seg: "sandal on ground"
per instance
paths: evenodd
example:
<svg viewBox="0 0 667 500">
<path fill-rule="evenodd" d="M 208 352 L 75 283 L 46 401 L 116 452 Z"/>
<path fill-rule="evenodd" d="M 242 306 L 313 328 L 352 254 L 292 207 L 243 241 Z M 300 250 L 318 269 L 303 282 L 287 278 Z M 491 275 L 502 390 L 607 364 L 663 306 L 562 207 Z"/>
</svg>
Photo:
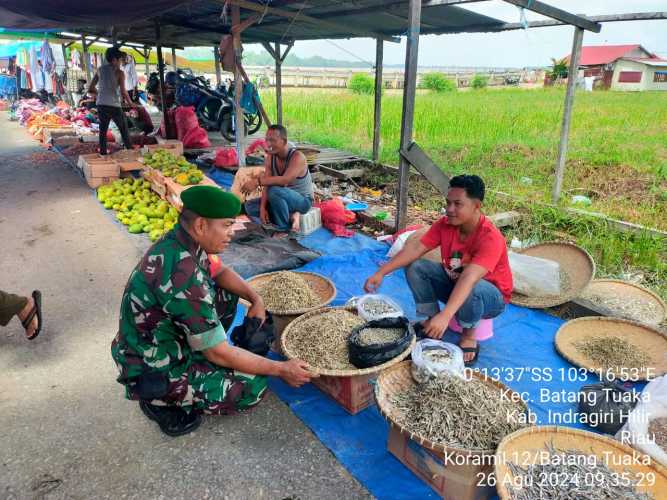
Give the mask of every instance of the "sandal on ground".
<svg viewBox="0 0 667 500">
<path fill-rule="evenodd" d="M 197 429 L 201 423 L 201 416 L 194 411 L 189 413 L 178 407 L 165 407 L 153 405 L 145 401 L 140 401 L 139 405 L 143 413 L 150 419 L 156 422 L 159 426 L 162 432 L 172 437 L 178 437 L 189 433 Z"/>
<path fill-rule="evenodd" d="M 40 290 L 36 290 L 32 292 L 32 297 L 34 301 L 34 305 L 24 320 L 22 320 L 22 324 L 23 328 L 27 331 L 35 316 L 37 317 L 37 327 L 32 335 L 26 337 L 30 340 L 33 340 L 38 336 L 41 331 L 42 325 L 41 295 Z"/>
<path fill-rule="evenodd" d="M 465 361 L 463 365 L 468 366 L 476 362 L 478 358 L 480 350 L 480 345 L 478 341 L 476 347 L 460 347 L 464 354 L 467 353 L 474 353 L 474 354 L 473 358 L 468 361 Z"/>
</svg>

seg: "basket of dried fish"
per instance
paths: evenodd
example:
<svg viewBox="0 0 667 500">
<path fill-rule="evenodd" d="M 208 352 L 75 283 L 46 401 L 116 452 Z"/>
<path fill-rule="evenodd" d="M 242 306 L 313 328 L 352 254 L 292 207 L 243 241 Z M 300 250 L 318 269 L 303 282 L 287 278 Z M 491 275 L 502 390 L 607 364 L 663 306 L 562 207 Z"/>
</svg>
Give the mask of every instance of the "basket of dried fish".
<svg viewBox="0 0 667 500">
<path fill-rule="evenodd" d="M 569 321 L 562 325 L 555 336 L 555 345 L 558 352 L 571 363 L 595 373 L 606 379 L 617 378 L 623 380 L 644 380 L 667 374 L 667 336 L 659 331 L 641 323 L 617 318 L 597 317 L 584 317 Z"/>
<path fill-rule="evenodd" d="M 348 340 L 349 359 L 352 364 L 359 368 L 367 368 L 382 364 L 393 359 L 400 354 L 404 352 L 406 348 L 414 343 L 416 337 L 412 326 L 407 318 L 403 317 L 385 318 L 371 321 L 354 328 Z"/>
<path fill-rule="evenodd" d="M 318 274 L 309 272 L 280 271 L 256 275 L 247 282 L 262 298 L 266 308 L 273 316 L 277 335 L 279 335 L 289 323 L 302 314 L 318 309 L 330 303 L 336 296 L 336 288 L 333 282 L 327 278 Z"/>
<path fill-rule="evenodd" d="M 514 432 L 503 439 L 498 447 L 495 459 L 495 476 L 498 494 L 502 500 L 526 500 L 560 498 L 573 498 L 587 500 L 624 499 L 629 500 L 656 500 L 665 498 L 667 490 L 667 469 L 656 461 L 620 442 L 588 431 L 556 426 L 535 426 Z"/>
<path fill-rule="evenodd" d="M 597 279 L 592 281 L 579 297 L 607 311 L 609 315 L 632 320 L 652 325 L 658 325 L 667 318 L 667 305 L 658 295 L 643 287 L 626 281 L 614 279 Z"/>
<path fill-rule="evenodd" d="M 528 296 L 513 292 L 511 302 L 516 305 L 532 308 L 540 308 L 553 307 L 569 301 L 578 296 L 589 284 L 595 273 L 595 264 L 590 254 L 579 246 L 566 242 L 545 242 L 525 248 L 519 253 L 531 256 L 558 262 L 560 269 L 560 295 Z"/>
<path fill-rule="evenodd" d="M 350 361 L 349 357 L 348 340 L 354 329 L 366 323 L 353 309 L 338 307 L 326 307 L 305 314 L 292 321 L 285 329 L 280 339 L 280 346 L 283 353 L 289 359 L 300 359 L 308 363 L 312 372 L 322 375 L 340 377 L 351 377 L 378 372 L 401 361 L 409 355 L 415 343 L 414 334 L 402 352 L 398 353 L 394 358 L 375 366 L 362 369 L 355 367 Z"/>
<path fill-rule="evenodd" d="M 424 447 L 440 453 L 450 452 L 462 455 L 492 455 L 500 441 L 508 434 L 527 425 L 528 418 L 526 405 L 519 396 L 504 385 L 480 373 L 473 372 L 466 378 L 454 375 L 440 377 L 418 385 L 411 375 L 411 362 L 407 361 L 380 372 L 375 389 L 375 394 L 379 409 L 389 422 L 412 440 Z"/>
</svg>

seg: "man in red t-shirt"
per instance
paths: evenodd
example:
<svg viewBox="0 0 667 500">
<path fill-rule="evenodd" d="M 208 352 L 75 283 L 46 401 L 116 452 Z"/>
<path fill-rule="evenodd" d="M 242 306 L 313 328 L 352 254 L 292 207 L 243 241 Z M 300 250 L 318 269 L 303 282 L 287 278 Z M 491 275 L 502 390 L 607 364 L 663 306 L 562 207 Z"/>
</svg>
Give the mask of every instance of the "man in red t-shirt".
<svg viewBox="0 0 667 500">
<path fill-rule="evenodd" d="M 469 364 L 475 361 L 479 352 L 479 346 L 475 336 L 475 331 L 481 319 L 493 318 L 501 314 L 510 299 L 513 286 L 505 239 L 498 229 L 482 214 L 481 207 L 484 197 L 485 186 L 481 178 L 475 175 L 461 175 L 452 178 L 447 196 L 447 215 L 436 222 L 416 244 L 409 244 L 367 280 L 364 287 L 367 292 L 375 292 L 380 285 L 384 276 L 400 268 L 407 267 L 406 275 L 417 306 L 417 314 L 423 319 L 422 326 L 426 336 L 437 339 L 442 337 L 452 318 L 456 318 L 463 330 L 459 344 L 464 353 L 464 361 Z M 441 247 L 441 263 L 420 258 L 435 247 Z M 445 308 L 440 312 L 438 301 L 446 303 Z"/>
</svg>

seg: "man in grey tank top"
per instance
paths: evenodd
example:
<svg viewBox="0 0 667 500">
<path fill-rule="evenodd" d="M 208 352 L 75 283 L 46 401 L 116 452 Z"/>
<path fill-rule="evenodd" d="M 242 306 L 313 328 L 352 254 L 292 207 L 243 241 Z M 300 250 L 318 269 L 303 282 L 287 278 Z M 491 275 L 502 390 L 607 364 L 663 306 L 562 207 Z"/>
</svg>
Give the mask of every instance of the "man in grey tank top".
<svg viewBox="0 0 667 500">
<path fill-rule="evenodd" d="M 99 138 L 100 154 L 107 155 L 107 130 L 112 119 L 120 131 L 125 149 L 132 149 L 127 123 L 121 104 L 121 97 L 128 107 L 135 107 L 125 88 L 125 74 L 121 68 L 121 64 L 124 54 L 116 47 L 111 47 L 106 50 L 105 56 L 107 63 L 100 66 L 89 87 L 89 93 L 96 95 L 96 100 L 99 122 Z"/>
<path fill-rule="evenodd" d="M 262 223 L 274 222 L 277 230 L 282 232 L 299 231 L 299 213 L 304 214 L 308 212 L 312 206 L 314 193 L 312 180 L 304 154 L 288 145 L 286 128 L 280 125 L 273 125 L 267 128 L 266 141 L 268 146 L 264 173 L 259 177 L 248 181 L 243 188 L 248 192 L 254 191 L 259 186 L 265 186 L 261 198 L 248 201 L 245 205 L 246 213 L 253 217 L 259 217 Z"/>
</svg>

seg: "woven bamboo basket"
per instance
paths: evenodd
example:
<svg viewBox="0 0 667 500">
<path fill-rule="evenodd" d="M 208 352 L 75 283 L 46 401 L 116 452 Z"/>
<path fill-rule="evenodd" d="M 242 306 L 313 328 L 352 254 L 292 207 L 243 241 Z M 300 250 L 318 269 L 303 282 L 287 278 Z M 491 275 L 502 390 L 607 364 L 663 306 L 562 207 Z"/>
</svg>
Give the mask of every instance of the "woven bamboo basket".
<svg viewBox="0 0 667 500">
<path fill-rule="evenodd" d="M 416 342 L 416 338 L 413 337 L 412 341 L 408 347 L 400 354 L 396 357 L 382 364 L 368 368 L 360 369 L 328 369 L 310 366 L 309 370 L 320 375 L 340 377 L 351 377 L 376 373 L 395 365 L 407 357 L 411 352 Z M 282 353 L 289 359 L 297 359 L 297 356 L 290 347 L 290 334 L 299 324 L 308 319 L 322 314 L 330 310 L 339 309 L 347 310 L 355 314 L 357 310 L 343 307 L 325 307 L 302 315 L 288 325 L 283 332 L 280 338 L 280 348 Z"/>
<path fill-rule="evenodd" d="M 614 279 L 597 279 L 592 281 L 580 297 L 600 305 L 614 314 L 614 316 L 637 321 L 652 325 L 657 325 L 664 321 L 667 316 L 667 305 L 658 295 L 643 287 L 626 281 Z M 634 305 L 634 309 L 624 309 L 618 305 Z"/>
<path fill-rule="evenodd" d="M 314 307 L 292 310 L 277 310 L 267 309 L 273 316 L 276 334 L 279 338 L 286 326 L 301 315 L 320 308 L 329 304 L 335 297 L 337 292 L 334 283 L 326 277 L 315 273 L 307 272 L 299 272 L 308 283 L 312 291 L 322 300 Z M 255 289 L 260 285 L 271 279 L 278 272 L 271 272 L 257 275 L 248 280 L 248 284 Z M 247 305 L 247 302 L 243 301 L 242 302 Z"/>
<path fill-rule="evenodd" d="M 560 327 L 555 336 L 555 345 L 558 352 L 566 359 L 573 364 L 593 372 L 606 374 L 609 367 L 601 366 L 589 359 L 577 350 L 575 343 L 587 338 L 596 337 L 615 337 L 623 339 L 639 348 L 651 357 L 650 366 L 637 370 L 632 370 L 640 367 L 620 367 L 629 369 L 622 378 L 630 378 L 634 380 L 644 380 L 662 375 L 667 373 L 667 335 L 660 332 L 646 325 L 634 321 L 616 318 L 600 317 L 584 317 L 566 322 Z M 622 375 L 623 370 L 619 370 Z"/>
<path fill-rule="evenodd" d="M 519 430 L 505 437 L 498 446 L 495 459 L 495 472 L 499 497 L 503 500 L 508 500 L 512 498 L 509 488 L 513 477 L 507 463 L 513 462 L 522 467 L 536 462 L 549 445 L 559 449 L 575 449 L 585 453 L 595 455 L 613 471 L 622 474 L 626 471 L 645 475 L 651 473 L 655 475 L 655 483 L 651 486 L 646 479 L 637 489 L 639 492 L 652 494 L 655 499 L 664 499 L 667 491 L 667 469 L 654 460 L 648 465 L 642 464 L 619 464 L 623 457 L 638 457 L 640 463 L 646 456 L 622 443 L 599 434 L 576 429 L 558 426 L 535 426 Z"/>
<path fill-rule="evenodd" d="M 416 384 L 411 373 L 411 361 L 405 361 L 379 373 L 375 390 L 376 401 L 381 413 L 389 422 L 391 426 L 399 429 L 401 433 L 406 435 L 412 440 L 424 447 L 440 453 L 451 452 L 463 455 L 491 455 L 495 454 L 495 449 L 481 450 L 471 450 L 441 443 L 432 442 L 423 436 L 413 433 L 398 423 L 399 410 L 394 407 L 389 398 L 393 394 L 404 391 L 408 388 Z M 500 382 L 494 380 L 479 372 L 471 372 L 472 376 L 490 385 L 507 391 L 508 397 L 512 397 L 522 405 L 527 412 L 527 407 L 516 393 Z"/>
<path fill-rule="evenodd" d="M 538 296 L 527 296 L 517 293 L 513 293 L 511 302 L 516 305 L 532 308 L 543 308 L 557 306 L 576 298 L 589 284 L 595 273 L 595 264 L 590 254 L 579 246 L 566 242 L 546 242 L 527 247 L 521 251 L 522 254 L 559 262 L 561 273 L 567 275 L 561 282 L 561 291 L 560 295 Z"/>
</svg>

